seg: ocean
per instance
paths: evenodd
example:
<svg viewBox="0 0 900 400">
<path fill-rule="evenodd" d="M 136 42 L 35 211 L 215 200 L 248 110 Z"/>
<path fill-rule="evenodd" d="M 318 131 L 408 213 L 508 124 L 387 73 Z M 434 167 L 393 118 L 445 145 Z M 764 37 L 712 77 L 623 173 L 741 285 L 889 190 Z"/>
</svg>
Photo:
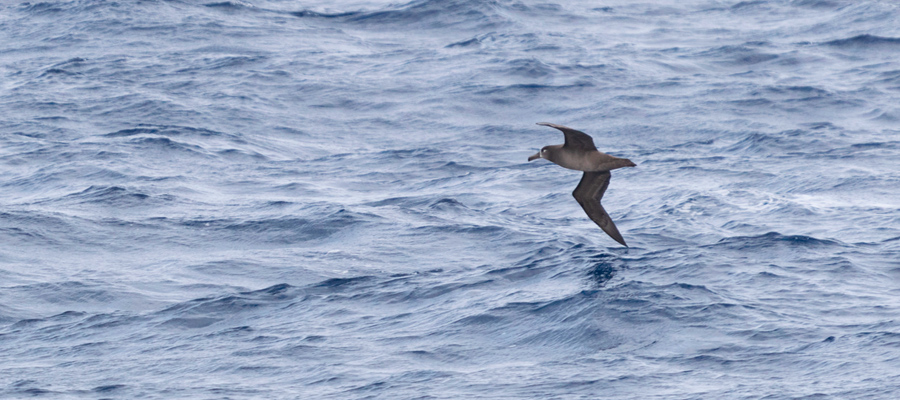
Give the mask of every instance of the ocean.
<svg viewBox="0 0 900 400">
<path fill-rule="evenodd" d="M 792 0 L 723 1 L 340 0 L 334 1 L 56 0 L 0 3 L 0 398 L 125 399 L 894 399 L 900 396 L 900 4 L 890 1 Z M 591 135 L 600 151 L 633 160 L 637 167 L 615 170 L 602 202 L 630 247 L 620 246 L 589 220 L 571 194 L 582 175 L 543 160 L 527 161 L 540 147 L 563 142 L 563 134 L 537 122 L 567 125 Z"/>
</svg>

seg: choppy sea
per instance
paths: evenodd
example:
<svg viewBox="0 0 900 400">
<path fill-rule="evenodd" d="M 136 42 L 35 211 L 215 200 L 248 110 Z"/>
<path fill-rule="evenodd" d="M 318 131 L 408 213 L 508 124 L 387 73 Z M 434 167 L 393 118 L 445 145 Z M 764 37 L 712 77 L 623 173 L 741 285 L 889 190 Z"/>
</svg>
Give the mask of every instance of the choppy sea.
<svg viewBox="0 0 900 400">
<path fill-rule="evenodd" d="M 0 398 L 225 399 L 893 399 L 900 397 L 900 5 L 893 1 L 789 0 L 586 1 L 474 0 L 356 1 L 62 0 L 0 3 Z M 631 247 L 619 246 L 588 219 L 571 195 L 581 173 L 526 158 L 542 146 L 563 142 L 560 132 L 534 124 L 544 121 L 570 126 L 592 135 L 599 150 L 633 160 L 638 167 L 614 171 L 603 203 Z"/>
</svg>

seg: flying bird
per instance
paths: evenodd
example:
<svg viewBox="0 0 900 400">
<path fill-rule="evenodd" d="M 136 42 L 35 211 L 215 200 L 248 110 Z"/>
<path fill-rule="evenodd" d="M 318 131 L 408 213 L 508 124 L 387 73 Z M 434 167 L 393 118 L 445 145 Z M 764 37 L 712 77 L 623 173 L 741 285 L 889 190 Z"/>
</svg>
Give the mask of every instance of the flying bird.
<svg viewBox="0 0 900 400">
<path fill-rule="evenodd" d="M 593 142 L 591 136 L 579 131 L 565 126 L 542 122 L 537 125 L 548 126 L 562 131 L 565 137 L 565 144 L 545 146 L 536 154 L 529 157 L 528 161 L 543 158 L 565 168 L 584 172 L 581 180 L 572 194 L 590 218 L 612 238 L 622 245 L 628 246 L 607 212 L 603 208 L 600 202 L 609 184 L 611 170 L 626 167 L 635 167 L 634 163 L 627 159 L 615 157 L 598 151 Z"/>
</svg>

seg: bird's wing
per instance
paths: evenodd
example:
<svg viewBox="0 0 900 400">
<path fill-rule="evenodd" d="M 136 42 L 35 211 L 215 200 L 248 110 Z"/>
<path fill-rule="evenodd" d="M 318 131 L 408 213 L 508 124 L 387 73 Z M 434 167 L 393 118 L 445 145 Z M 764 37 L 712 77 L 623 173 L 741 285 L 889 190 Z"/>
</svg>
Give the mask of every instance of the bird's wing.
<svg viewBox="0 0 900 400">
<path fill-rule="evenodd" d="M 583 132 L 560 125 L 543 122 L 536 124 L 555 128 L 563 132 L 565 137 L 565 147 L 571 147 L 580 148 L 586 150 L 597 150 L 591 137 Z"/>
<path fill-rule="evenodd" d="M 608 235 L 619 243 L 627 247 L 627 245 L 609 215 L 602 206 L 600 201 L 604 194 L 609 184 L 611 174 L 607 171 L 600 172 L 584 172 L 583 176 L 579 184 L 573 192 L 575 198 L 590 218 L 608 234 Z"/>
</svg>

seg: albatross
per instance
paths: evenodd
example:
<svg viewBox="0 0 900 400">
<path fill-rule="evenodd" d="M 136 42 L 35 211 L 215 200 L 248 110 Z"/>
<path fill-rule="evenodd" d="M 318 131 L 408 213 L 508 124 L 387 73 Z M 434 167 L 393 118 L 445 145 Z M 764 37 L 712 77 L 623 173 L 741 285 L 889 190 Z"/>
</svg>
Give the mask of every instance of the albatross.
<svg viewBox="0 0 900 400">
<path fill-rule="evenodd" d="M 611 170 L 626 167 L 635 167 L 634 163 L 627 159 L 615 157 L 598 151 L 591 137 L 583 132 L 565 126 L 544 122 L 536 124 L 554 128 L 562 131 L 565 137 L 565 144 L 544 146 L 538 153 L 528 157 L 528 162 L 541 158 L 552 162 L 565 168 L 584 172 L 582 178 L 572 194 L 590 218 L 605 232 L 614 240 L 627 247 L 626 243 L 610 216 L 604 209 L 600 202 L 609 184 Z"/>
</svg>

